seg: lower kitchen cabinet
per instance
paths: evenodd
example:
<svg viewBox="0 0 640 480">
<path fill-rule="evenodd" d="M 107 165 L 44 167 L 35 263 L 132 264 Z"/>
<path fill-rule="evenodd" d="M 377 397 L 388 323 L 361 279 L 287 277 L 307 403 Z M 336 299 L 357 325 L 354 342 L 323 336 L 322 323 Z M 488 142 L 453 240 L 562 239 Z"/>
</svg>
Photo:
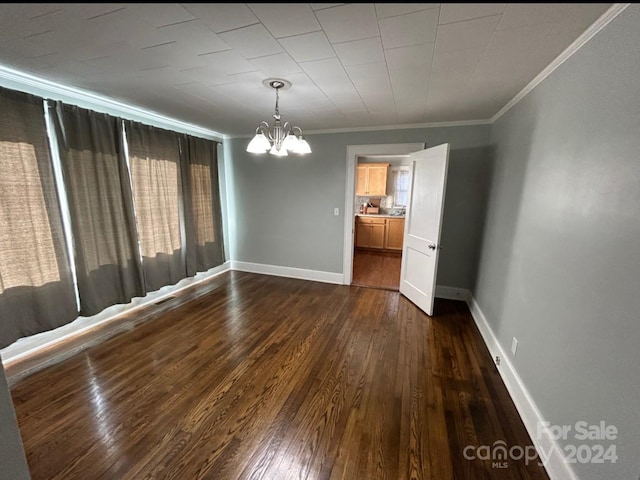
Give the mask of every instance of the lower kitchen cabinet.
<svg viewBox="0 0 640 480">
<path fill-rule="evenodd" d="M 383 249 L 385 241 L 385 224 L 373 224 L 369 227 L 371 228 L 369 242 L 369 248 L 374 248 Z"/>
<path fill-rule="evenodd" d="M 356 218 L 356 247 L 360 248 L 397 250 L 401 250 L 402 246 L 404 230 L 404 218 L 387 218 L 365 217 L 360 216 Z"/>
<path fill-rule="evenodd" d="M 356 247 L 361 248 L 368 248 L 370 243 L 371 229 L 369 224 L 361 223 L 358 219 L 356 222 Z"/>
<path fill-rule="evenodd" d="M 356 247 L 363 248 L 372 248 L 383 249 L 386 235 L 386 228 L 385 218 L 365 217 L 357 217 L 356 226 Z"/>
<path fill-rule="evenodd" d="M 402 250 L 403 245 L 404 229 L 404 218 L 399 218 L 397 219 L 387 219 L 386 228 L 385 248 L 391 250 Z"/>
</svg>

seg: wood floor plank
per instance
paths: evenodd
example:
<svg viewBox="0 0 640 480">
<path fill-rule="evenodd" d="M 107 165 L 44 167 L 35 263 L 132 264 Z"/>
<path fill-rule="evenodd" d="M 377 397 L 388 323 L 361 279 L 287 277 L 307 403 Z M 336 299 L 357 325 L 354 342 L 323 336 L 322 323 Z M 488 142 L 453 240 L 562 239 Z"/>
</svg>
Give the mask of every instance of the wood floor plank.
<svg viewBox="0 0 640 480">
<path fill-rule="evenodd" d="M 344 479 L 548 479 L 542 467 L 510 460 L 506 469 L 495 468 L 491 461 L 464 459 L 463 448 L 504 442 L 508 445 L 528 446 L 531 442 L 465 304 L 460 302 L 436 300 L 436 317 L 428 317 L 398 292 L 318 283 L 231 271 L 166 303 L 136 313 L 145 319 L 106 341 L 14 383 L 12 394 L 33 479 Z"/>
<path fill-rule="evenodd" d="M 352 284 L 360 286 L 366 286 L 398 291 L 400 283 L 401 257 L 401 252 L 378 251 L 355 249 L 353 260 L 353 269 Z"/>
</svg>

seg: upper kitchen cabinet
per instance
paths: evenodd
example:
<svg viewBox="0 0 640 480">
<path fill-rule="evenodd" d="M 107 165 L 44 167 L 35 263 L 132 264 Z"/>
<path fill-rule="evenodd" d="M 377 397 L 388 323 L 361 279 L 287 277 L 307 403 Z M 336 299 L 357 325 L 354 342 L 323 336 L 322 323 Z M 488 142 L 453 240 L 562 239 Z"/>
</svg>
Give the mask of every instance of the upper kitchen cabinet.
<svg viewBox="0 0 640 480">
<path fill-rule="evenodd" d="M 389 164 L 387 163 L 357 163 L 356 184 L 356 196 L 386 196 L 387 175 Z"/>
</svg>

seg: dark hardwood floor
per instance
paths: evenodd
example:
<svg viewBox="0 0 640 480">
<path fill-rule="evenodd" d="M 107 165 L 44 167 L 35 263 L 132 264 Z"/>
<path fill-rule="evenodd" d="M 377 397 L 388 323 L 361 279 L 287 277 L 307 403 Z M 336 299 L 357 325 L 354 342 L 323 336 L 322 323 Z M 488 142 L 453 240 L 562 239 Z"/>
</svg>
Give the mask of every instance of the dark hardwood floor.
<svg viewBox="0 0 640 480">
<path fill-rule="evenodd" d="M 352 284 L 359 286 L 367 286 L 398 291 L 400 285 L 401 253 L 374 251 L 355 249 L 354 252 Z"/>
<path fill-rule="evenodd" d="M 523 446 L 531 443 L 464 303 L 437 300 L 435 317 L 428 317 L 395 291 L 334 285 L 231 271 L 211 281 L 202 293 L 195 288 L 173 300 L 172 309 L 63 362 L 21 379 L 11 389 L 33 479 L 268 479 L 548 479 L 541 466 L 509 459 L 507 468 L 493 468 L 491 461 L 465 460 L 463 453 L 465 446 L 493 445 L 497 441 Z"/>
</svg>

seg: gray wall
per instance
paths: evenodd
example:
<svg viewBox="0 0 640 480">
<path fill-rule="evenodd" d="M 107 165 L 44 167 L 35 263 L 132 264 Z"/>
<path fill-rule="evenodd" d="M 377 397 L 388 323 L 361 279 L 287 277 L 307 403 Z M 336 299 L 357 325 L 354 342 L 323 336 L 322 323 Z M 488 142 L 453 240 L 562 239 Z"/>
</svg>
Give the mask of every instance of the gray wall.
<svg viewBox="0 0 640 480">
<path fill-rule="evenodd" d="M 293 156 L 279 158 L 268 155 L 259 156 L 246 153 L 247 138 L 230 139 L 225 142 L 230 201 L 229 227 L 232 260 L 341 273 L 343 269 L 344 212 L 346 172 L 346 146 L 351 145 L 425 142 L 429 147 L 447 142 L 451 144 L 450 163 L 442 237 L 443 248 L 439 265 L 438 284 L 466 288 L 471 287 L 475 274 L 482 222 L 482 214 L 489 177 L 487 168 L 490 125 L 307 135 L 313 153 L 305 157 Z M 340 216 L 333 216 L 334 207 L 340 207 Z"/>
<path fill-rule="evenodd" d="M 0 479 L 22 480 L 30 478 L 22 443 L 8 386 L 6 380 L 3 366 L 0 361 Z"/>
<path fill-rule="evenodd" d="M 620 430 L 616 443 L 619 459 L 615 465 L 575 465 L 580 480 L 633 480 L 640 476 L 640 218 L 640 6 L 632 5 L 491 127 L 495 164 L 475 296 L 504 350 L 508 352 L 513 335 L 520 341 L 516 358 L 511 359 L 544 417 L 553 424 L 574 425 L 578 421 L 613 424 Z M 571 434 L 566 444 L 582 444 Z"/>
</svg>

